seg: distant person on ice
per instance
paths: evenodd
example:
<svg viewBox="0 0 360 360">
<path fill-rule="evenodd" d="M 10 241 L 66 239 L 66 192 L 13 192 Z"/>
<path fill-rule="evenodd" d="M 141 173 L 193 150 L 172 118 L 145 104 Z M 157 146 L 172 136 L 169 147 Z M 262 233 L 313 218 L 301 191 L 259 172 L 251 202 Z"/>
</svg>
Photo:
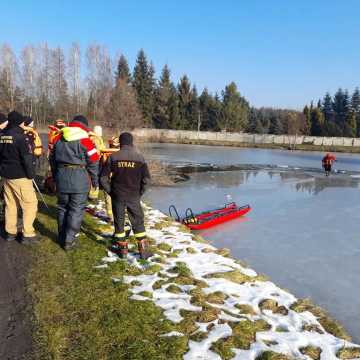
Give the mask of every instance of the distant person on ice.
<svg viewBox="0 0 360 360">
<path fill-rule="evenodd" d="M 330 175 L 332 169 L 332 165 L 335 160 L 336 162 L 336 157 L 333 155 L 329 153 L 327 153 L 322 160 L 322 165 L 325 171 L 325 175 L 328 176 Z"/>
<path fill-rule="evenodd" d="M 146 163 L 143 156 L 134 149 L 132 133 L 124 132 L 119 136 L 120 146 L 120 150 L 112 154 L 108 159 L 102 170 L 100 178 L 100 182 L 106 192 L 111 195 L 115 229 L 113 240 L 113 245 L 118 251 L 120 256 L 126 258 L 128 251 L 128 245 L 126 237 L 125 224 L 125 210 L 127 212 L 135 237 L 138 241 L 138 250 L 142 259 L 146 259 L 153 255 L 149 250 L 149 246 L 146 237 L 144 222 L 144 216 L 140 201 L 141 197 L 145 191 L 150 179 L 150 174 Z"/>
<path fill-rule="evenodd" d="M 71 250 L 76 244 L 76 238 L 80 230 L 91 184 L 94 188 L 98 188 L 98 176 L 99 156 L 97 151 L 89 136 L 88 121 L 84 116 L 78 115 L 70 122 L 68 126 L 63 128 L 57 139 L 54 140 L 54 145 L 49 157 L 53 178 L 55 179 L 58 199 L 58 240 L 65 250 Z"/>
</svg>

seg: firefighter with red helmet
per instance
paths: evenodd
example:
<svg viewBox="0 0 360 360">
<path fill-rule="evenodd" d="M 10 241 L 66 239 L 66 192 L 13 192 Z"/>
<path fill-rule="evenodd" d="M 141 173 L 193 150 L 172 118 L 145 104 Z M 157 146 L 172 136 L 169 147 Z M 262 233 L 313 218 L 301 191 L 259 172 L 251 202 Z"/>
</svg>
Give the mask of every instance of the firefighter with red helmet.
<svg viewBox="0 0 360 360">
<path fill-rule="evenodd" d="M 322 165 L 324 169 L 326 177 L 327 176 L 329 176 L 331 172 L 332 168 L 333 162 L 336 161 L 336 157 L 333 155 L 329 153 L 328 153 L 323 157 L 322 161 Z"/>
</svg>

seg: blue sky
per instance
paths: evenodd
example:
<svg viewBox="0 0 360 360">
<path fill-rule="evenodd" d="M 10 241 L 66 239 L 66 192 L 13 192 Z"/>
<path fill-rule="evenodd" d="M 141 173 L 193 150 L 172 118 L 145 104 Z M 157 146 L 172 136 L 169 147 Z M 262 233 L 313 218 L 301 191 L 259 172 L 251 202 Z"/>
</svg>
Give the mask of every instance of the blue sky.
<svg viewBox="0 0 360 360">
<path fill-rule="evenodd" d="M 241 92 L 254 106 L 266 106 L 300 108 L 309 101 L 323 96 L 326 91 L 334 93 L 339 86 L 351 90 L 360 85 L 360 0 L 224 0 L 220 1 L 210 0 L 106 0 L 102 1 L 66 0 L 1 0 L 0 25 L 0 43 L 7 42 L 17 51 L 26 44 L 47 41 L 50 46 L 62 46 L 67 49 L 73 41 L 78 41 L 84 49 L 90 42 L 97 42 L 108 46 L 111 53 L 124 52 L 132 67 L 137 51 L 142 47 L 153 62 L 158 74 L 164 64 L 168 63 L 172 71 L 173 80 L 177 81 L 185 72 L 200 90 L 206 85 L 211 92 L 220 91 L 231 81 L 235 81 Z"/>
</svg>

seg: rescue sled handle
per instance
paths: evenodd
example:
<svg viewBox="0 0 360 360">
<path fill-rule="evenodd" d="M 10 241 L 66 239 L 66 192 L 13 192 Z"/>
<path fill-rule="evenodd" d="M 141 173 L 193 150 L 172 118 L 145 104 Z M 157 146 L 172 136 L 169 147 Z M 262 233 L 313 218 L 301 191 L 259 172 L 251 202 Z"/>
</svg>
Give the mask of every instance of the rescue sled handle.
<svg viewBox="0 0 360 360">
<path fill-rule="evenodd" d="M 185 212 L 185 219 L 191 219 L 195 218 L 194 214 L 191 208 L 187 208 Z"/>
<path fill-rule="evenodd" d="M 169 208 L 169 216 L 179 222 L 181 222 L 181 219 L 175 206 L 173 205 L 172 204 Z M 172 213 L 173 211 L 176 216 L 175 218 Z"/>
</svg>

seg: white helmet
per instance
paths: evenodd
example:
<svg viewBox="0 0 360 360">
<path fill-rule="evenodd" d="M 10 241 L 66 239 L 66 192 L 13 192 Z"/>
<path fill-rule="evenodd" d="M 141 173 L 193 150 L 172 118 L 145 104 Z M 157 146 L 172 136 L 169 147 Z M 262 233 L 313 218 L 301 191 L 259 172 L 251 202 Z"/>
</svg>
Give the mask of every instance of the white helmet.
<svg viewBox="0 0 360 360">
<path fill-rule="evenodd" d="M 102 127 L 98 125 L 97 125 L 95 126 L 94 127 L 94 132 L 97 136 L 102 137 L 103 131 L 102 132 Z"/>
</svg>

